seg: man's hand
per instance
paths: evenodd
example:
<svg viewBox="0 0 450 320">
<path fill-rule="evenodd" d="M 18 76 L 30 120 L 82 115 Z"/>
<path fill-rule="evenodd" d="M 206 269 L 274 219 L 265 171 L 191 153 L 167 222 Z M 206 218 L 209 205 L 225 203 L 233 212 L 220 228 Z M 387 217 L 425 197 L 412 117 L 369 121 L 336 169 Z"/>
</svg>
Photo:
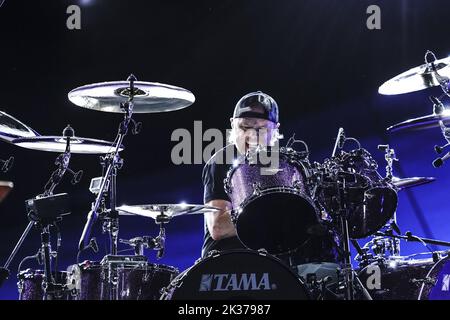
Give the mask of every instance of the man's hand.
<svg viewBox="0 0 450 320">
<path fill-rule="evenodd" d="M 205 213 L 205 217 L 208 229 L 211 236 L 215 241 L 222 239 L 234 236 L 236 235 L 236 230 L 234 225 L 232 222 L 230 213 L 231 213 L 232 206 L 230 202 L 225 200 L 212 200 L 205 205 L 216 207 L 222 209 L 218 212 L 211 212 Z"/>
</svg>

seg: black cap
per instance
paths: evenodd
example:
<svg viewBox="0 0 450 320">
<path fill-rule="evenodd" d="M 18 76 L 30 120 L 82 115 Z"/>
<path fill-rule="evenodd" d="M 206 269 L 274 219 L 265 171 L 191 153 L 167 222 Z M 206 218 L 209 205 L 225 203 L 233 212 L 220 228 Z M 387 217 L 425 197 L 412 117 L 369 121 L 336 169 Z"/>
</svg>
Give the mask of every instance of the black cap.
<svg viewBox="0 0 450 320">
<path fill-rule="evenodd" d="M 278 106 L 276 102 L 273 98 L 266 94 L 260 91 L 249 93 L 242 97 L 237 103 L 234 110 L 233 118 L 259 118 L 268 120 L 278 124 L 279 115 L 279 111 Z"/>
</svg>

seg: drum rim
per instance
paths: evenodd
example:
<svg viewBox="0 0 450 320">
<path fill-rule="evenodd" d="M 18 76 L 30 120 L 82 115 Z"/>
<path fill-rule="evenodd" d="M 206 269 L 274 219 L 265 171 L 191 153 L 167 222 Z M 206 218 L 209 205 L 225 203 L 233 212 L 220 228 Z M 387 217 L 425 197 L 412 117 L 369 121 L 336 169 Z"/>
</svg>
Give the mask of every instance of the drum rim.
<svg viewBox="0 0 450 320">
<path fill-rule="evenodd" d="M 439 265 L 444 264 L 450 261 L 450 253 L 448 252 L 447 251 L 447 256 L 443 257 L 436 262 L 434 264 L 426 275 L 426 279 L 430 278 L 431 279 L 432 279 L 434 283 L 433 285 L 424 283 L 422 283 L 420 289 L 419 294 L 417 298 L 417 300 L 424 300 L 428 298 L 422 297 L 423 293 L 424 295 L 425 286 L 430 286 L 429 290 L 430 290 L 436 285 L 437 281 L 437 277 L 441 269 L 437 269 Z"/>
<path fill-rule="evenodd" d="M 277 151 L 284 157 L 286 157 L 285 162 L 297 169 L 297 170 L 302 177 L 305 183 L 305 187 L 309 190 L 308 184 L 308 180 L 313 176 L 312 171 L 312 167 L 307 157 L 303 159 L 295 160 L 290 159 L 289 157 L 293 158 L 292 157 L 292 152 L 299 153 L 295 150 L 289 151 L 282 147 Z M 230 195 L 232 192 L 231 180 L 236 170 L 246 163 L 244 162 L 240 162 L 236 165 L 230 165 L 230 167 L 227 171 L 224 181 L 224 187 L 227 194 Z M 299 165 L 303 169 L 301 170 L 298 169 Z M 243 158 L 242 154 L 240 157 Z M 271 152 L 276 152 L 275 150 Z"/>
</svg>

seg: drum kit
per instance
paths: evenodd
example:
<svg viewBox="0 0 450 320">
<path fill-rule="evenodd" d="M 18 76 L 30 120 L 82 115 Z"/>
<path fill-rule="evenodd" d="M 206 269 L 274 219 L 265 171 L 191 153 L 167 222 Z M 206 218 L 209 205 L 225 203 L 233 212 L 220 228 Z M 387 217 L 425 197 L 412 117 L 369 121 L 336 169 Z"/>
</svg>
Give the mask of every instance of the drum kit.
<svg viewBox="0 0 450 320">
<path fill-rule="evenodd" d="M 293 137 L 281 148 L 260 147 L 251 154 L 241 155 L 239 161 L 231 165 L 224 180 L 224 188 L 232 203 L 231 217 L 240 240 L 246 248 L 223 251 L 212 251 L 196 261 L 194 265 L 180 273 L 176 267 L 149 262 L 144 249 L 156 250 L 158 260 L 165 252 L 166 226 L 172 219 L 180 216 L 219 212 L 218 208 L 204 205 L 176 204 L 116 205 L 117 174 L 124 164 L 120 154 L 129 129 L 134 135 L 139 133 L 141 125 L 132 118 L 133 114 L 175 111 L 190 106 L 195 100 L 194 95 L 186 89 L 159 83 L 141 82 L 131 74 L 127 80 L 86 85 L 70 91 L 67 98 L 79 107 L 98 111 L 123 114 L 114 142 L 78 137 L 72 127 L 67 126 L 61 136 L 43 136 L 10 115 L 0 111 L 0 140 L 25 148 L 57 153 L 56 166 L 42 193 L 26 201 L 26 212 L 30 221 L 6 263 L 0 270 L 1 283 L 9 276 L 8 268 L 32 227 L 37 227 L 41 233 L 41 244 L 37 254 L 23 259 L 17 276 L 20 299 L 71 300 L 161 300 L 286 299 L 449 299 L 450 251 L 431 251 L 426 258 L 419 257 L 428 253 L 400 256 L 400 240 L 450 247 L 449 242 L 420 237 L 408 232 L 402 234 L 395 220 L 399 191 L 435 181 L 432 177 L 397 178 L 393 173 L 393 162 L 397 161 L 394 149 L 387 145 L 377 146 L 386 159 L 386 176 L 379 175 L 377 162 L 357 139 L 346 136 L 343 128 L 339 129 L 331 157 L 321 162 L 310 163 L 308 145 Z M 71 174 L 73 184 L 79 182 L 83 172 L 69 169 L 71 153 L 80 154 L 101 154 L 102 176 L 92 179 L 89 190 L 96 195 L 80 238 L 77 262 L 61 272 L 55 268 L 60 243 L 54 252 L 51 247 L 50 229 L 57 226 L 70 211 L 67 193 L 53 193 L 65 174 Z M 412 69 L 388 81 L 378 89 L 381 94 L 401 94 L 440 85 L 445 96 L 450 96 L 450 59 L 437 60 L 433 53 L 427 52 L 424 65 Z M 450 143 L 450 128 L 445 127 L 450 115 L 438 97 L 432 97 L 433 114 L 399 123 L 386 129 L 389 133 L 406 130 L 440 127 L 448 145 L 434 147 L 439 155 Z M 131 239 L 119 239 L 120 218 L 128 215 L 153 219 L 159 230 L 157 237 L 137 236 Z M 336 254 L 334 260 L 303 260 L 300 264 L 293 259 L 317 237 L 331 238 Z M 95 222 L 101 222 L 103 232 L 108 234 L 110 241 L 109 253 L 100 261 L 78 261 L 81 252 L 90 249 L 97 253 L 98 247 L 92 231 Z M 261 174 L 266 165 L 251 160 L 265 152 L 276 153 L 279 167 L 270 174 Z M 38 259 L 44 270 L 21 269 L 22 264 L 29 259 Z M 12 182 L 0 182 L 0 203 L 13 187 Z M 118 243 L 131 247 L 135 255 L 119 255 Z M 433 161 L 436 168 L 450 157 L 449 153 Z M 354 258 L 358 266 L 354 269 L 350 249 L 352 244 L 358 253 Z M 13 161 L 1 161 L 3 171 L 9 170 Z M 296 142 L 305 146 L 303 151 L 293 149 Z M 357 240 L 366 238 L 370 239 L 362 248 Z M 351 143 L 356 145 L 355 149 L 343 148 Z"/>
</svg>

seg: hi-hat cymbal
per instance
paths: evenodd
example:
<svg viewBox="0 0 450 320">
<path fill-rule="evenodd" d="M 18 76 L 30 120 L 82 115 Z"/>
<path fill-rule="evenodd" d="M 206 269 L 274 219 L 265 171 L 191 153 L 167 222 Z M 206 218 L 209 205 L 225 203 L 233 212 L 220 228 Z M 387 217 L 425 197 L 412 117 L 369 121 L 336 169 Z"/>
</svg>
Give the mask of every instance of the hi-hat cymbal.
<svg viewBox="0 0 450 320">
<path fill-rule="evenodd" d="M 14 186 L 12 182 L 6 181 L 0 181 L 0 203 L 4 200 L 9 193 L 13 187 Z"/>
<path fill-rule="evenodd" d="M 134 96 L 133 100 L 134 104 L 133 113 L 152 113 L 172 111 L 181 109 L 189 106 L 194 103 L 195 99 L 194 95 L 188 90 L 178 87 L 166 84 L 134 81 Z M 71 102 L 80 107 L 106 112 L 121 113 L 125 112 L 120 107 L 120 103 L 126 102 L 130 95 L 130 82 L 126 81 L 116 81 L 114 82 L 107 82 L 91 84 L 79 87 L 69 92 L 68 97 Z"/>
<path fill-rule="evenodd" d="M 133 206 L 123 205 L 116 208 L 119 212 L 120 215 L 136 215 L 145 217 L 149 217 L 157 220 L 158 216 L 164 216 L 170 219 L 174 217 L 185 215 L 196 214 L 200 214 L 208 212 L 216 212 L 221 209 L 215 207 L 203 205 L 187 204 L 149 204 L 147 205 L 131 205 Z"/>
<path fill-rule="evenodd" d="M 439 121 L 443 121 L 446 125 L 450 124 L 450 113 L 446 111 L 442 114 L 432 114 L 420 117 L 407 120 L 391 126 L 386 129 L 389 133 L 404 131 L 417 130 L 439 127 Z"/>
<path fill-rule="evenodd" d="M 8 114 L 4 112 L 0 111 L 0 140 L 6 141 L 11 143 L 14 139 L 24 137 L 34 137 L 39 135 L 37 132 L 17 119 Z"/>
<path fill-rule="evenodd" d="M 421 90 L 440 85 L 439 77 L 444 78 L 450 78 L 450 57 L 433 61 L 434 66 L 434 70 L 429 67 L 433 64 L 424 64 L 406 71 L 387 81 L 380 86 L 378 90 L 379 93 L 385 95 L 391 95 L 402 94 Z"/>
<path fill-rule="evenodd" d="M 392 182 L 398 189 L 398 190 L 402 190 L 408 188 L 430 183 L 436 180 L 434 177 L 415 177 L 403 178 L 393 177 Z"/>
<path fill-rule="evenodd" d="M 38 137 L 18 138 L 11 142 L 20 147 L 35 150 L 62 153 L 66 151 L 67 137 L 61 136 L 36 136 Z M 75 137 L 70 137 L 70 152 L 76 154 L 104 154 L 113 152 L 115 149 L 115 144 L 112 142 L 94 139 Z M 125 148 L 121 145 L 120 152 Z"/>
</svg>

